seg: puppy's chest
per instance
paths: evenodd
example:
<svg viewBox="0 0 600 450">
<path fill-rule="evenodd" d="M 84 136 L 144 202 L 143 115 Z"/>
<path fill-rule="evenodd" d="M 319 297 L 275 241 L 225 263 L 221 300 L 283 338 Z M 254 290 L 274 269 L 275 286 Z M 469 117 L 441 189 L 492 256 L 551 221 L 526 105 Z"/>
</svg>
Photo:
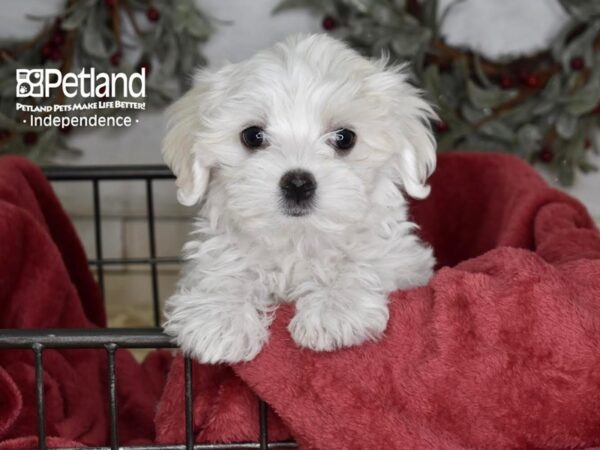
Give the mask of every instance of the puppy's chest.
<svg viewBox="0 0 600 450">
<path fill-rule="evenodd" d="M 263 278 L 267 284 L 270 292 L 275 296 L 277 301 L 285 301 L 299 287 L 307 283 L 327 284 L 332 280 L 336 278 L 343 264 L 345 253 L 340 249 L 324 249 L 307 252 L 295 249 L 285 253 L 271 253 L 267 252 L 256 262 Z"/>
</svg>

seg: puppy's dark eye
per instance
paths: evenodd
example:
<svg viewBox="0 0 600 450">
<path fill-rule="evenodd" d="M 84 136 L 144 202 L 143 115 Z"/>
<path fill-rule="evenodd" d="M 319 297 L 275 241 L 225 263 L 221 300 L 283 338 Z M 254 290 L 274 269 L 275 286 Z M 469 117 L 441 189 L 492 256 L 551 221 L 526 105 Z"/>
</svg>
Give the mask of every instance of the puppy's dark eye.
<svg viewBox="0 0 600 450">
<path fill-rule="evenodd" d="M 335 132 L 335 136 L 333 141 L 333 145 L 340 154 L 346 154 L 352 149 L 355 144 L 356 140 L 356 134 L 351 130 L 344 128 Z"/>
<path fill-rule="evenodd" d="M 264 146 L 266 142 L 265 133 L 263 129 L 257 126 L 252 126 L 245 129 L 241 132 L 241 141 L 247 148 L 252 150 L 260 148 Z"/>
</svg>

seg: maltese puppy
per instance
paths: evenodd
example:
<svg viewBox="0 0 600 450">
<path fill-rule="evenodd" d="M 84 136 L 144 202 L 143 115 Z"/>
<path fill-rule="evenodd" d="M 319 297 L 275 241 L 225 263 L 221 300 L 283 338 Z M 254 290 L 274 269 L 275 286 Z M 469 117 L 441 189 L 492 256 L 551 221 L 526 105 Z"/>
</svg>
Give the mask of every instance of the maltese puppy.
<svg viewBox="0 0 600 450">
<path fill-rule="evenodd" d="M 420 241 L 408 217 L 406 196 L 422 199 L 430 193 L 426 180 L 436 165 L 435 144 L 428 121 L 436 115 L 417 89 L 407 83 L 407 76 L 400 67 L 386 67 L 386 60 L 368 60 L 339 41 L 324 35 L 296 36 L 241 63 L 228 65 L 215 72 L 203 70 L 196 75 L 194 87 L 169 109 L 168 131 L 163 144 L 163 156 L 177 177 L 178 201 L 189 206 L 201 203 L 191 240 L 184 247 L 186 264 L 175 294 L 167 301 L 165 331 L 174 337 L 184 352 L 206 363 L 251 361 L 266 342 L 275 305 L 293 300 L 296 312 L 288 327 L 293 340 L 300 346 L 319 351 L 329 351 L 377 339 L 384 333 L 388 319 L 388 292 L 426 284 L 435 265 L 431 248 Z"/>
</svg>

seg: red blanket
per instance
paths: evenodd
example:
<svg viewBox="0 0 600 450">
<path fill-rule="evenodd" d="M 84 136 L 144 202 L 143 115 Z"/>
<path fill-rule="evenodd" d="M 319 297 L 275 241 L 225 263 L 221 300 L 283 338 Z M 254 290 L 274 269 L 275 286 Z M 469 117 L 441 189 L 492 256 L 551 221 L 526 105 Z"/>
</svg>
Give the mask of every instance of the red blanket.
<svg viewBox="0 0 600 450">
<path fill-rule="evenodd" d="M 496 448 L 589 448 L 600 444 L 600 234 L 583 207 L 575 200 L 546 186 L 533 170 L 512 157 L 494 154 L 442 154 L 432 181 L 432 197 L 413 205 L 413 213 L 425 239 L 433 244 L 440 267 L 428 286 L 392 294 L 390 323 L 383 341 L 333 353 L 315 353 L 295 347 L 286 329 L 293 306 L 278 309 L 269 343 L 253 362 L 232 366 L 196 367 L 194 423 L 197 439 L 224 442 L 257 439 L 257 394 L 271 405 L 270 436 L 278 440 L 291 436 L 305 449 Z M 2 326 L 23 326 L 26 316 L 39 317 L 25 326 L 90 326 L 101 310 L 94 290 L 85 271 L 82 252 L 58 204 L 36 170 L 19 160 L 5 159 L 0 161 L 0 317 Z M 170 366 L 166 354 L 156 353 L 141 367 L 122 351 L 119 403 L 128 407 L 119 419 L 125 442 L 183 442 L 182 365 L 179 358 Z M 47 356 L 46 366 L 56 367 L 56 378 L 50 375 L 47 386 L 56 411 L 49 415 L 49 435 L 90 444 L 106 439 L 105 392 L 103 356 L 87 352 L 86 358 L 97 358 L 96 363 L 55 351 L 60 364 Z M 0 440 L 26 436 L 34 433 L 31 360 L 0 355 Z M 0 443 L 0 449 L 32 446 L 32 439 Z M 13 367 L 20 364 L 29 375 L 24 376 Z M 89 399 L 82 398 L 82 389 L 93 392 Z M 73 368 L 93 367 L 76 375 Z M 162 375 L 170 367 L 164 388 Z M 12 198 L 6 194 L 17 184 Z"/>
</svg>

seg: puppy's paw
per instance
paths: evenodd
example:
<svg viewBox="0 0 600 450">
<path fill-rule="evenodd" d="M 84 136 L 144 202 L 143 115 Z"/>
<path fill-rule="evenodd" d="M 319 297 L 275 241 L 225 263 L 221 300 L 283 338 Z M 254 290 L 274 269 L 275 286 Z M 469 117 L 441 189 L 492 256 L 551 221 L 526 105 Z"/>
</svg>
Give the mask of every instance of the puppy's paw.
<svg viewBox="0 0 600 450">
<path fill-rule="evenodd" d="M 236 310 L 218 308 L 224 303 L 202 301 L 198 298 L 186 298 L 182 294 L 169 299 L 168 319 L 164 327 L 164 331 L 175 338 L 177 343 L 184 353 L 204 363 L 214 364 L 219 363 L 235 363 L 252 360 L 260 351 L 268 338 L 268 317 L 260 313 L 250 305 L 245 305 Z M 193 308 L 185 307 L 193 304 Z"/>
<path fill-rule="evenodd" d="M 339 290 L 334 292 L 313 292 L 300 299 L 296 306 L 296 313 L 288 327 L 294 341 L 300 346 L 319 351 L 329 351 L 360 344 L 368 340 L 377 340 L 385 330 L 389 316 L 386 295 L 361 291 Z"/>
</svg>

